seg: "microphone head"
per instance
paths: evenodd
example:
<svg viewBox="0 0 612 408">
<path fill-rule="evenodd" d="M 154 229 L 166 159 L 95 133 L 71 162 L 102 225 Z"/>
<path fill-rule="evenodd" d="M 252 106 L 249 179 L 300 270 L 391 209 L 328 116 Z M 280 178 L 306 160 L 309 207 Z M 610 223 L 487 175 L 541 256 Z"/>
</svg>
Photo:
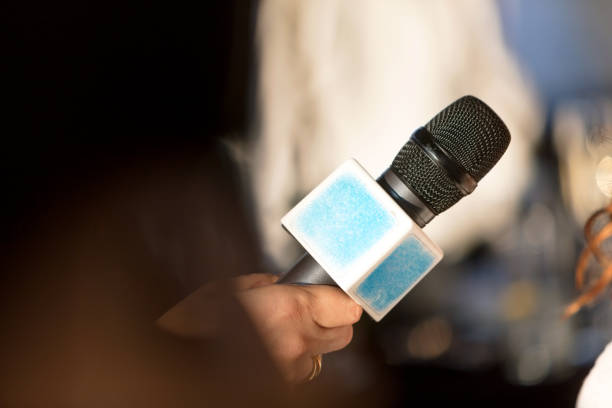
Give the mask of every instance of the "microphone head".
<svg viewBox="0 0 612 408">
<path fill-rule="evenodd" d="M 477 182 L 498 162 L 510 143 L 510 134 L 506 126 L 494 111 L 482 101 L 472 96 L 464 96 L 446 107 L 424 126 L 431 135 L 433 142 L 447 153 L 448 157 L 458 165 Z M 465 195 L 459 188 L 444 168 L 437 163 L 411 138 L 394 158 L 391 168 L 397 175 L 423 202 L 434 214 L 439 214 L 453 205 Z"/>
</svg>

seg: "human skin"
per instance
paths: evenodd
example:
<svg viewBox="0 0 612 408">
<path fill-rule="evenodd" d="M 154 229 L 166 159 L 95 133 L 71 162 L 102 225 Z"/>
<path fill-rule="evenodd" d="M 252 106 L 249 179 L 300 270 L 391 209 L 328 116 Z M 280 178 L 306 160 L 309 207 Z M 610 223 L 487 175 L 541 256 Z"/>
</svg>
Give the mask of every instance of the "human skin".
<svg viewBox="0 0 612 408">
<path fill-rule="evenodd" d="M 271 357 L 286 380 L 291 383 L 299 383 L 308 378 L 313 368 L 313 356 L 339 350 L 347 346 L 353 338 L 353 325 L 360 320 L 362 308 L 338 288 L 321 285 L 276 285 L 277 276 L 267 274 L 249 274 L 232 279 L 229 283 L 234 296 L 244 308 L 266 347 Z M 203 337 L 215 335 L 223 314 L 216 305 L 216 294 L 224 288 L 220 282 L 201 287 L 171 309 L 158 320 L 158 325 L 169 332 L 186 337 Z"/>
</svg>

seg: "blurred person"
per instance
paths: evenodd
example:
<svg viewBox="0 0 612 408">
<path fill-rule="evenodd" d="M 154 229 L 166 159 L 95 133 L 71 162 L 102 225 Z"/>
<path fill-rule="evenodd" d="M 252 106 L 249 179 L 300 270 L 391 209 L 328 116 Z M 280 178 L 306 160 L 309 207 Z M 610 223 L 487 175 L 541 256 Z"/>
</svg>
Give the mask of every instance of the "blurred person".
<svg viewBox="0 0 612 408">
<path fill-rule="evenodd" d="M 362 310 L 337 288 L 273 285 L 274 278 L 262 271 L 257 242 L 236 171 L 221 142 L 222 135 L 238 138 L 247 131 L 252 3 L 153 4 L 68 2 L 36 5 L 12 4 L 4 17 L 11 42 L 5 49 L 8 64 L 3 64 L 4 98 L 10 105 L 5 114 L 1 183 L 3 187 L 2 306 L 0 349 L 0 406 L 63 406 L 305 406 L 315 401 L 336 402 L 332 393 L 292 390 L 286 385 L 312 378 L 315 356 L 347 346 Z"/>
<path fill-rule="evenodd" d="M 261 240 L 268 262 L 283 271 L 294 262 L 299 250 L 293 241 L 278 225 L 278 221 L 294 204 L 347 158 L 354 157 L 375 177 L 383 172 L 414 129 L 421 126 L 450 102 L 466 94 L 481 98 L 497 112 L 507 125 L 513 138 L 507 153 L 479 185 L 478 194 L 466 197 L 427 226 L 428 233 L 444 250 L 448 257 L 458 259 L 479 242 L 494 239 L 512 223 L 532 172 L 530 160 L 541 125 L 540 108 L 534 91 L 505 44 L 496 2 L 446 1 L 308 1 L 263 0 L 258 10 L 256 33 L 260 52 L 258 70 L 258 138 L 238 151 L 255 197 L 255 209 Z"/>
</svg>

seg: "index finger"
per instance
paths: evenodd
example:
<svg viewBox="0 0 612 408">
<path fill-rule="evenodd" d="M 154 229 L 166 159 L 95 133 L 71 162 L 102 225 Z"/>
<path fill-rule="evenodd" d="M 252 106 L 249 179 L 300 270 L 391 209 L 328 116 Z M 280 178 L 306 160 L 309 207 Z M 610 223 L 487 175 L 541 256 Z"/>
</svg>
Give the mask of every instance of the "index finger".
<svg viewBox="0 0 612 408">
<path fill-rule="evenodd" d="M 262 273 L 251 273 L 253 274 L 241 275 L 232 279 L 232 283 L 234 290 L 239 291 L 265 286 L 272 284 L 278 280 L 278 276 L 272 274 Z"/>
<path fill-rule="evenodd" d="M 325 285 L 306 285 L 301 287 L 311 295 L 310 302 L 310 308 L 313 320 L 320 326 L 327 328 L 331 328 L 349 325 L 351 325 L 359 321 L 362 313 L 362 308 L 340 289 Z"/>
</svg>

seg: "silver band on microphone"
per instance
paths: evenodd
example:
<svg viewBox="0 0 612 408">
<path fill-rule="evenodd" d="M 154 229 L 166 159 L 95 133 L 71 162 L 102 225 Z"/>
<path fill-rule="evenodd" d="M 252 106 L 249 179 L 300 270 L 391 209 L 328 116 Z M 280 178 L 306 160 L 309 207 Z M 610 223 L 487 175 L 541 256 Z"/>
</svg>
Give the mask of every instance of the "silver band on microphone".
<svg viewBox="0 0 612 408">
<path fill-rule="evenodd" d="M 377 180 L 379 184 L 396 202 L 420 227 L 424 227 L 435 215 L 423 202 L 419 197 L 415 195 L 399 177 L 395 173 L 390 167 Z"/>
<path fill-rule="evenodd" d="M 477 182 L 463 166 L 445 149 L 439 144 L 435 140 L 429 131 L 425 128 L 421 127 L 414 132 L 410 139 L 417 146 L 440 168 L 444 170 L 455 185 L 463 194 L 464 196 L 470 194 L 477 186 Z"/>
</svg>

